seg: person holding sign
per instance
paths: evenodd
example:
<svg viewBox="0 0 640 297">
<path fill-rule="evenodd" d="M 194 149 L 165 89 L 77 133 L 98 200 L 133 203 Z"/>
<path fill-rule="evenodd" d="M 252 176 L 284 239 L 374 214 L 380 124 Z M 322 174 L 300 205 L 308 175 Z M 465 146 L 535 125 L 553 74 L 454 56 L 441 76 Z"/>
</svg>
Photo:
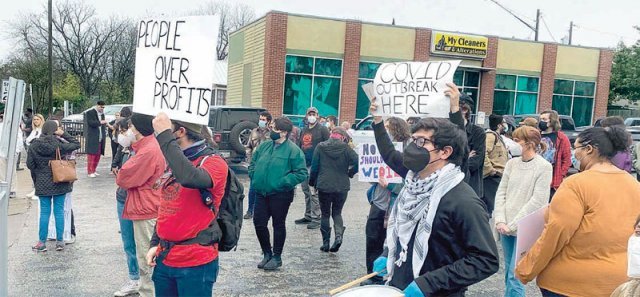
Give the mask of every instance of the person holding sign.
<svg viewBox="0 0 640 297">
<path fill-rule="evenodd" d="M 524 286 L 515 278 L 514 273 L 516 257 L 516 238 L 518 221 L 548 204 L 549 187 L 552 177 L 552 165 L 537 153 L 546 149 L 545 143 L 541 143 L 541 133 L 536 129 L 525 125 L 515 130 L 513 134 L 514 139 L 523 149 L 522 156 L 511 159 L 506 164 L 495 197 L 495 209 L 493 213 L 496 228 L 500 236 L 500 240 L 503 247 L 505 267 L 505 297 L 526 296 Z"/>
<path fill-rule="evenodd" d="M 404 177 L 404 185 L 390 214 L 384 252 L 374 263 L 374 270 L 387 277 L 389 284 L 404 291 L 405 296 L 462 296 L 469 286 L 482 280 L 497 272 L 499 268 L 497 250 L 489 224 L 489 217 L 481 201 L 470 186 L 463 182 L 465 175 L 460 168 L 467 155 L 466 133 L 446 119 L 425 118 L 413 125 L 411 142 L 402 153 L 396 151 L 382 123 L 382 117 L 375 116 L 373 126 L 377 145 L 384 160 L 394 171 Z M 459 95 L 458 88 L 453 85 L 445 93 L 456 102 Z M 371 109 L 372 113 L 379 107 L 372 101 Z"/>
<path fill-rule="evenodd" d="M 567 177 L 556 193 L 545 216 L 545 224 L 541 236 L 518 263 L 515 272 L 516 277 L 524 284 L 536 279 L 543 296 L 610 296 L 614 289 L 627 280 L 627 244 L 629 233 L 625 226 L 632 226 L 640 212 L 640 183 L 625 171 L 616 167 L 611 161 L 615 154 L 627 147 L 628 136 L 624 128 L 615 126 L 606 128 L 594 127 L 581 132 L 575 142 L 576 157 L 580 162 L 580 173 Z"/>
<path fill-rule="evenodd" d="M 326 252 L 337 252 L 341 246 L 345 227 L 343 223 L 341 212 L 350 189 L 350 178 L 354 176 L 358 171 L 358 156 L 355 151 L 348 146 L 349 137 L 346 131 L 341 128 L 334 128 L 331 132 L 330 139 L 319 144 L 314 151 L 310 173 L 309 185 L 318 189 L 321 212 L 321 225 L 320 230 L 322 235 L 323 243 L 319 250 Z M 335 236 L 334 244 L 329 248 L 331 232 L 329 217 L 333 217 Z"/>
</svg>

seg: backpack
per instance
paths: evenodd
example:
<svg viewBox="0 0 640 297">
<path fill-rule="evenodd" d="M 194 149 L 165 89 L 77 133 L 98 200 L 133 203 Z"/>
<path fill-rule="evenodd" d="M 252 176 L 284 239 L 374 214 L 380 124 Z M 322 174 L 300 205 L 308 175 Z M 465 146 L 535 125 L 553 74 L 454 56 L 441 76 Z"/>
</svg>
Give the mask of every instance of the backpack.
<svg viewBox="0 0 640 297">
<path fill-rule="evenodd" d="M 210 191 L 206 190 L 201 190 L 203 202 L 210 208 L 215 215 L 215 223 L 213 227 L 213 237 L 218 244 L 218 251 L 229 251 L 237 247 L 241 231 L 243 220 L 243 213 L 244 187 L 233 171 L 228 167 L 228 175 L 226 181 L 225 191 L 218 209 L 217 214 L 213 202 L 213 198 Z M 210 155 L 202 159 L 198 167 L 201 167 Z"/>
</svg>

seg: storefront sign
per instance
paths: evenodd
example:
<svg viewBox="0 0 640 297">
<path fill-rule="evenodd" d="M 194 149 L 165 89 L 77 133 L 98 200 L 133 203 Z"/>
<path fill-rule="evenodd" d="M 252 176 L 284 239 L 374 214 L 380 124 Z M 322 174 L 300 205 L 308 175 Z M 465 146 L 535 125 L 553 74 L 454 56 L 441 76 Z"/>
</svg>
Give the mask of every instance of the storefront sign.
<svg viewBox="0 0 640 297">
<path fill-rule="evenodd" d="M 2 88 L 0 100 L 2 104 L 6 103 L 7 99 L 8 99 L 9 85 L 9 80 L 3 80 L 2 83 Z"/>
<path fill-rule="evenodd" d="M 139 22 L 137 39 L 133 111 L 154 116 L 161 112 L 166 112 L 171 119 L 200 124 L 208 124 L 209 107 L 213 104 L 213 89 L 216 58 L 216 49 L 219 26 L 219 16 L 197 16 L 171 19 L 146 19 Z"/>
<path fill-rule="evenodd" d="M 432 38 L 432 45 L 431 49 L 433 54 L 439 54 L 461 56 L 465 56 L 477 58 L 485 58 L 487 54 L 488 44 L 488 38 L 483 36 L 467 35 L 456 34 L 454 33 L 438 32 L 434 31 Z"/>
<path fill-rule="evenodd" d="M 416 62 L 409 62 L 387 63 L 380 65 L 375 77 L 373 87 L 373 95 L 378 108 L 374 115 L 385 116 L 394 116 L 406 118 L 414 116 L 423 117 L 448 118 L 450 109 L 450 99 L 444 93 L 449 88 L 446 84 L 452 82 L 454 73 L 461 61 L 456 59 L 450 61 Z"/>
</svg>

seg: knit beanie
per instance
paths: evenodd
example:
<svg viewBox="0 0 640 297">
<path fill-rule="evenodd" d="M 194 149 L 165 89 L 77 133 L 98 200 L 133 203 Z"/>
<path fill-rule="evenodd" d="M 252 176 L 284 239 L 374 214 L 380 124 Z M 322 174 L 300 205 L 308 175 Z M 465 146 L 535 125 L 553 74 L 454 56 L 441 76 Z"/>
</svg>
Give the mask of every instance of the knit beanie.
<svg viewBox="0 0 640 297">
<path fill-rule="evenodd" d="M 131 117 L 131 122 L 134 127 L 145 137 L 153 134 L 154 132 L 153 126 L 152 123 L 153 117 L 151 116 L 138 113 L 134 113 Z"/>
<path fill-rule="evenodd" d="M 56 121 L 50 120 L 45 122 L 42 128 L 42 134 L 45 135 L 54 135 L 58 128 L 58 124 Z"/>
</svg>

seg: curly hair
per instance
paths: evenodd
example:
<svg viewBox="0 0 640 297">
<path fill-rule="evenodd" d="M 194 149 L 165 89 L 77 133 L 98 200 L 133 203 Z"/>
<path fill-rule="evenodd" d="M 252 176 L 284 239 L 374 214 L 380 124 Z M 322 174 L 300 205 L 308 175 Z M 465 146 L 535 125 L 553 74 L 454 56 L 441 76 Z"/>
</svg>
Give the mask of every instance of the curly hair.
<svg viewBox="0 0 640 297">
<path fill-rule="evenodd" d="M 410 132 L 410 128 L 407 122 L 401 118 L 395 117 L 391 117 L 386 120 L 388 126 L 388 130 L 390 134 L 395 142 L 406 142 L 411 136 Z"/>
</svg>

